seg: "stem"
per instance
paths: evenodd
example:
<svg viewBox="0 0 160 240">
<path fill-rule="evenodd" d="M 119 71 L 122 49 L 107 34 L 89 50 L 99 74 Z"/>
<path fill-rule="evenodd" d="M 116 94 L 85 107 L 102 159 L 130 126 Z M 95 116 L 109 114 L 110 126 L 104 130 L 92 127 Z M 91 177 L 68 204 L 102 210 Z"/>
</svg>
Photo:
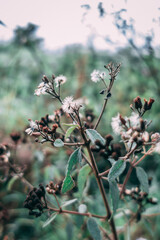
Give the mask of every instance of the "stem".
<svg viewBox="0 0 160 240">
<path fill-rule="evenodd" d="M 153 149 L 152 150 L 152 146 L 140 159 L 136 162 L 136 159 L 132 162 L 128 172 L 125 179 L 123 184 L 122 187 L 120 194 L 120 198 L 121 197 L 124 191 L 125 187 L 132 172 L 133 168 L 137 166 L 145 157 L 151 153 Z"/>
<path fill-rule="evenodd" d="M 65 146 L 80 146 L 84 145 L 84 143 L 64 143 Z"/>
<path fill-rule="evenodd" d="M 74 211 L 58 209 L 49 207 L 48 209 L 53 211 L 58 212 L 61 214 L 65 214 L 65 213 L 69 214 L 78 215 L 90 217 L 93 217 L 102 219 L 106 219 L 106 216 L 102 216 L 94 214 L 88 213 L 81 213 Z"/>
<path fill-rule="evenodd" d="M 152 153 L 153 150 L 152 147 L 139 159 L 136 163 L 135 162 L 133 166 L 136 167 L 145 157 L 151 153 Z"/>
<path fill-rule="evenodd" d="M 109 173 L 110 169 L 107 170 L 99 174 L 99 177 L 101 177 Z"/>
<path fill-rule="evenodd" d="M 108 100 L 107 98 L 104 102 L 100 115 L 94 127 L 95 131 L 96 129 L 97 128 L 102 117 L 106 107 Z"/>
<path fill-rule="evenodd" d="M 132 164 L 129 169 L 125 179 L 123 183 L 122 188 L 120 192 L 120 199 L 125 189 L 125 187 L 131 174 L 134 167 Z"/>
<path fill-rule="evenodd" d="M 61 211 L 61 207 L 55 193 L 53 194 L 55 198 L 60 211 Z"/>
<path fill-rule="evenodd" d="M 101 193 L 106 210 L 107 214 L 107 219 L 110 219 L 109 223 L 111 227 L 113 235 L 114 235 L 114 239 L 117 240 L 118 240 L 118 238 L 115 225 L 113 217 L 111 217 L 112 213 L 109 206 L 108 201 L 106 197 L 106 195 L 103 184 L 101 177 L 100 178 L 99 173 L 97 165 L 95 161 L 94 157 L 90 148 L 90 141 L 88 141 L 84 132 L 83 128 L 80 128 L 81 134 L 86 146 L 92 165 L 92 168 L 96 178 L 99 189 Z"/>
</svg>

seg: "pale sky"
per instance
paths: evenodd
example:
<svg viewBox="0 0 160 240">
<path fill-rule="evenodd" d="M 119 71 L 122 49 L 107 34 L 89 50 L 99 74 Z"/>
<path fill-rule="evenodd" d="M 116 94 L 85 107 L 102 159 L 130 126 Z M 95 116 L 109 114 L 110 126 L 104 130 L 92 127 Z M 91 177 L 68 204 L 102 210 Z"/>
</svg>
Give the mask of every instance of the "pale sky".
<svg viewBox="0 0 160 240">
<path fill-rule="evenodd" d="M 99 1 L 95 0 L 28 0 L 0 0 L 0 20 L 4 22 L 7 26 L 7 29 L 0 25 L 0 40 L 9 40 L 13 35 L 13 31 L 17 25 L 24 26 L 29 22 L 39 25 L 38 36 L 44 38 L 45 47 L 49 49 L 54 49 L 63 47 L 67 44 L 79 43 L 86 44 L 89 36 L 95 36 L 94 40 L 94 44 L 97 48 L 102 49 L 110 48 L 110 45 L 104 41 L 104 36 L 109 36 L 116 46 L 122 46 L 126 44 L 126 40 L 118 31 L 114 25 L 113 13 L 120 10 L 122 8 L 126 8 L 127 12 L 123 12 L 123 16 L 126 20 L 130 18 L 134 20 L 135 27 L 139 34 L 151 34 L 151 28 L 154 32 L 154 44 L 159 46 L 160 36 L 160 8 L 160 0 L 107 0 L 101 1 L 104 5 L 106 12 L 108 13 L 105 18 L 98 18 L 99 13 L 97 7 Z M 85 17 L 85 19 L 82 23 L 82 17 L 85 11 L 86 10 L 80 6 L 84 4 L 90 4 L 91 9 Z M 140 44 L 141 42 L 140 37 L 136 40 Z"/>
</svg>

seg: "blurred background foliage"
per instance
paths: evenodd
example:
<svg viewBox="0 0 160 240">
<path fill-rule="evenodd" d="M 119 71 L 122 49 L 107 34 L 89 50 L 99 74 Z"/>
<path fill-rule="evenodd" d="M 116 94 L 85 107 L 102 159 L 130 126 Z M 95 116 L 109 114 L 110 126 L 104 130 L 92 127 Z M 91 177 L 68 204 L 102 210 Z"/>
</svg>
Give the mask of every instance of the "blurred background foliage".
<svg viewBox="0 0 160 240">
<path fill-rule="evenodd" d="M 156 100 L 151 111 L 146 113 L 145 118 L 152 120 L 150 131 L 159 131 L 160 107 L 159 108 L 160 86 L 159 56 L 159 49 L 152 46 L 152 39 L 147 36 L 144 37 L 144 46 L 140 48 L 135 45 L 134 38 L 128 39 L 128 44 L 125 48 L 121 48 L 114 52 L 104 51 L 99 51 L 95 49 L 90 38 L 87 48 L 81 45 L 76 45 L 67 46 L 60 50 L 50 51 L 45 51 L 42 46 L 43 40 L 36 36 L 37 25 L 29 23 L 25 28 L 17 27 L 14 32 L 14 38 L 9 42 L 0 42 L 0 97 L 1 101 L 0 110 L 1 121 L 0 128 L 0 136 L 1 142 L 5 142 L 13 144 L 11 140 L 8 136 L 13 131 L 21 131 L 24 135 L 24 130 L 28 123 L 27 119 L 40 120 L 41 117 L 47 114 L 53 114 L 54 110 L 59 107 L 59 104 L 47 96 L 36 97 L 33 92 L 40 82 L 44 74 L 48 76 L 64 74 L 68 80 L 63 87 L 63 97 L 71 95 L 77 98 L 85 96 L 88 101 L 87 109 L 93 109 L 96 116 L 100 113 L 100 109 L 103 101 L 103 96 L 98 93 L 104 87 L 100 84 L 94 84 L 90 79 L 90 73 L 95 69 L 105 71 L 104 66 L 110 62 L 118 63 L 122 63 L 121 70 L 114 85 L 111 98 L 98 130 L 103 134 L 112 133 L 110 123 L 112 118 L 119 112 L 124 116 L 131 115 L 130 105 L 133 99 L 139 95 L 142 99 L 151 97 Z M 47 214 L 37 219 L 28 216 L 28 211 L 22 208 L 23 202 L 25 198 L 26 189 L 20 180 L 12 181 L 12 176 L 5 183 L 1 183 L 1 190 L 0 194 L 2 205 L 9 209 L 9 217 L 0 229 L 0 234 L 2 234 L 2 239 L 44 239 L 50 240 L 65 239 L 91 239 L 84 223 L 86 220 L 79 217 L 62 216 L 58 216 L 54 222 L 46 228 L 42 230 L 42 222 L 46 220 Z M 26 178 L 36 187 L 41 181 L 45 185 L 51 180 L 60 180 L 64 178 L 65 167 L 68 157 L 63 150 L 59 152 L 48 144 L 40 146 L 31 140 L 27 140 L 27 144 L 22 141 L 16 153 L 16 161 L 21 165 L 28 166 L 24 173 Z M 151 219 L 144 219 L 130 230 L 132 234 L 132 239 L 136 239 L 141 236 L 147 239 L 159 239 L 160 233 L 160 228 L 158 223 L 160 217 L 155 217 Z M 149 156 L 143 164 L 149 175 L 154 177 L 151 190 L 156 198 L 160 199 L 160 195 L 158 189 L 160 178 L 160 173 L 159 156 L 157 155 L 152 157 L 152 160 Z M 89 211 L 103 214 L 103 210 L 101 202 L 101 198 L 95 189 L 96 184 L 91 177 L 90 188 L 90 192 L 94 195 L 85 199 L 89 206 Z M 117 28 L 127 37 L 127 32 L 132 30 L 135 33 L 121 18 L 119 13 L 116 19 Z M 122 227 L 126 221 L 125 216 L 116 219 L 118 227 Z M 160 205 L 151 209 L 151 213 L 160 212 Z M 134 172 L 129 185 L 135 184 L 135 179 Z M 65 196 L 65 198 L 71 198 L 76 196 L 76 191 L 69 196 Z M 99 6 L 100 16 L 103 16 L 102 6 Z M 123 233 L 119 239 L 127 239 Z M 128 204 L 134 210 L 135 206 L 129 202 Z M 99 222 L 100 225 L 106 225 L 102 222 Z M 105 186 L 107 190 L 109 186 Z M 98 167 L 103 168 L 103 165 Z"/>
</svg>

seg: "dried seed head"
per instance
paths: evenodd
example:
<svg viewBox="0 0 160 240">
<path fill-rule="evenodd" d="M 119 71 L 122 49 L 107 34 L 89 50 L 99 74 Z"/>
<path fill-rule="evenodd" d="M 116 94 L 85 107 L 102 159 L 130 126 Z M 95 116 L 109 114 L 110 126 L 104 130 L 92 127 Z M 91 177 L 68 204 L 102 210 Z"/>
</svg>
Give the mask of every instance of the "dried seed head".
<svg viewBox="0 0 160 240">
<path fill-rule="evenodd" d="M 152 106 L 152 104 L 153 104 L 155 100 L 151 98 L 150 98 L 148 102 L 148 110 L 150 110 Z"/>
<path fill-rule="evenodd" d="M 142 107 L 142 105 L 141 98 L 138 96 L 133 100 L 135 105 L 135 109 L 141 109 Z"/>
</svg>

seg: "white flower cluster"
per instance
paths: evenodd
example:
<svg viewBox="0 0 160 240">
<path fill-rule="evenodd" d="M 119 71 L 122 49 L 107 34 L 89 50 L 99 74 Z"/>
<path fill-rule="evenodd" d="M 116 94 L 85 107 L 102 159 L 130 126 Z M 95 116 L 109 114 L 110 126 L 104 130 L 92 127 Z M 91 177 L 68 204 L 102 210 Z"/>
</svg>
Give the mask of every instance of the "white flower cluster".
<svg viewBox="0 0 160 240">
<path fill-rule="evenodd" d="M 67 80 L 67 78 L 65 76 L 61 75 L 60 75 L 56 77 L 54 81 L 55 81 L 56 85 L 57 88 L 58 86 L 64 84 Z"/>
<path fill-rule="evenodd" d="M 33 120 L 29 119 L 28 121 L 31 123 L 29 123 L 30 125 L 31 126 L 24 131 L 29 135 L 32 135 L 35 130 L 38 130 L 38 126 L 37 123 L 36 124 Z"/>
<path fill-rule="evenodd" d="M 106 75 L 104 72 L 100 72 L 99 70 L 94 70 L 91 74 L 91 80 L 96 83 L 103 79 L 103 81 Z"/>
<path fill-rule="evenodd" d="M 131 125 L 134 126 L 138 126 L 140 123 L 140 119 L 138 114 L 134 112 L 132 112 L 131 116 L 127 119 L 129 120 Z"/>
<path fill-rule="evenodd" d="M 34 95 L 40 96 L 41 95 L 47 94 L 47 89 L 48 91 L 50 87 L 48 83 L 42 82 L 41 82 L 38 87 L 35 91 Z"/>
<path fill-rule="evenodd" d="M 73 97 L 71 96 L 69 96 L 65 98 L 62 106 L 63 111 L 69 114 L 74 113 L 74 111 L 80 110 L 79 109 L 81 106 L 82 108 L 82 101 L 78 99 L 77 100 L 73 100 Z"/>
<path fill-rule="evenodd" d="M 111 125 L 113 130 L 116 135 L 120 135 L 120 133 L 121 133 L 123 129 L 121 120 L 120 119 L 120 114 L 118 113 L 119 114 L 115 117 L 112 117 L 112 120 Z"/>
</svg>

